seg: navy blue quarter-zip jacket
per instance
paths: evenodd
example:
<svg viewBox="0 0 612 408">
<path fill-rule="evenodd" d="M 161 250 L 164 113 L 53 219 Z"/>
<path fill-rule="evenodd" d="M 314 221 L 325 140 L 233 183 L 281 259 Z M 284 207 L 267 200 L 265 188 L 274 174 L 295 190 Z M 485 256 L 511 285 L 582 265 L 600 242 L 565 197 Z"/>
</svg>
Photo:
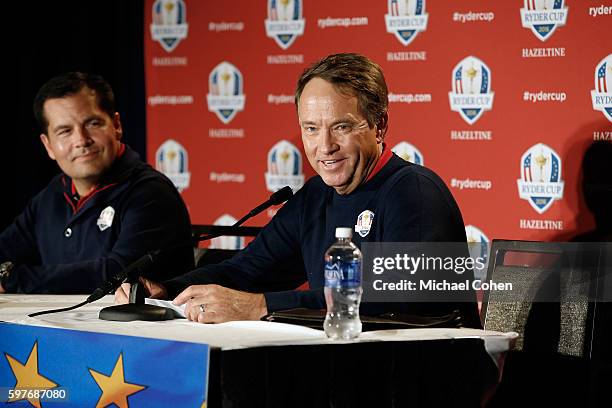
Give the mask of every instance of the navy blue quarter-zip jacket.
<svg viewBox="0 0 612 408">
<path fill-rule="evenodd" d="M 232 288 L 264 293 L 268 312 L 295 308 L 326 308 L 323 293 L 324 281 L 324 253 L 335 240 L 335 228 L 339 226 L 350 227 L 357 225 L 360 214 L 369 210 L 373 215 L 371 229 L 364 238 L 355 233 L 352 240 L 358 247 L 364 242 L 466 242 L 466 235 L 460 210 L 444 182 L 431 170 L 405 161 L 387 151 L 388 161 L 376 174 L 350 194 L 341 195 L 324 183 L 320 176 L 313 177 L 282 207 L 271 221 L 247 247 L 232 258 L 219 264 L 204 266 L 182 276 L 163 282 L 170 296 L 174 296 L 189 285 L 206 284 L 218 284 Z M 362 313 L 373 315 L 389 312 L 400 312 L 418 314 L 440 314 L 458 310 L 462 312 L 466 327 L 480 327 L 474 292 L 466 293 L 465 302 L 418 303 L 373 303 L 360 305 Z M 286 289 L 295 288 L 306 281 L 310 290 L 303 291 Z"/>
<path fill-rule="evenodd" d="M 89 293 L 113 275 L 143 255 L 154 250 L 168 248 L 177 243 L 190 241 L 191 227 L 188 212 L 177 190 L 166 177 L 139 159 L 137 154 L 126 146 L 124 153 L 118 157 L 109 170 L 102 178 L 94 192 L 82 198 L 75 193 L 71 179 L 63 174 L 54 177 L 47 187 L 34 197 L 22 213 L 0 235 L 0 262 L 12 261 L 16 267 L 4 284 L 7 293 Z M 188 244 L 180 248 L 170 251 L 145 275 L 153 279 L 168 279 L 193 268 L 193 253 Z"/>
</svg>

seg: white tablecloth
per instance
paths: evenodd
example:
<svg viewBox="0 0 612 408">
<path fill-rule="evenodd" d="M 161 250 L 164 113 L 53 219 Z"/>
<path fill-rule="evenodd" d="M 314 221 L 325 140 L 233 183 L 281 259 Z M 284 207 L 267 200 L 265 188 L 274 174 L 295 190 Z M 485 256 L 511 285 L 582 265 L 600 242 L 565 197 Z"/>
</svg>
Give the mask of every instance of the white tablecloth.
<svg viewBox="0 0 612 408">
<path fill-rule="evenodd" d="M 156 322 L 135 321 L 129 322 L 117 322 L 100 320 L 97 315 L 102 308 L 113 304 L 113 296 L 107 296 L 101 300 L 72 311 L 43 315 L 32 318 L 26 315 L 39 311 L 67 307 L 86 300 L 86 295 L 10 295 L 2 294 L 0 298 L 0 321 L 30 325 L 164 339 L 208 344 L 212 347 L 227 350 L 254 347 L 282 345 L 336 344 L 343 342 L 328 340 L 323 331 L 294 325 L 259 321 L 240 321 L 217 324 L 202 324 L 190 322 L 184 319 Z M 435 328 L 411 329 L 372 331 L 362 333 L 358 339 L 346 342 L 397 341 L 410 341 L 471 338 L 482 338 L 486 349 L 497 364 L 501 354 L 510 349 L 518 334 L 512 332 L 506 333 L 465 328 L 457 329 Z"/>
</svg>

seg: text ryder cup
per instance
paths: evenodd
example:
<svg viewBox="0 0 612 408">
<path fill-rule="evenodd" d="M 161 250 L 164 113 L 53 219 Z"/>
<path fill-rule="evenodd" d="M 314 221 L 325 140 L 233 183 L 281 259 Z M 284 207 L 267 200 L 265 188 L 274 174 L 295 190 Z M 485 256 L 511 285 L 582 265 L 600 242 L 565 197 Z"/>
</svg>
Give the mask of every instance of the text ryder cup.
<svg viewBox="0 0 612 408">
<path fill-rule="evenodd" d="M 186 23 L 181 25 L 165 26 L 152 26 L 151 31 L 152 37 L 156 40 L 168 38 L 186 38 L 188 27 Z"/>
<path fill-rule="evenodd" d="M 491 290 L 496 291 L 513 291 L 513 284 L 510 282 L 500 282 L 473 280 L 474 281 L 466 280 L 463 282 L 451 282 L 444 280 L 440 281 L 436 280 L 420 280 L 417 288 L 416 282 L 407 280 L 401 280 L 398 282 L 384 282 L 381 280 L 375 280 L 372 284 L 373 289 L 377 291 L 455 291 L 482 290 L 487 291 Z"/>
<path fill-rule="evenodd" d="M 486 94 L 478 96 L 468 95 L 470 96 L 465 96 L 454 94 L 450 94 L 451 102 L 452 106 L 461 107 L 486 107 L 490 109 L 492 105 L 493 98 L 491 94 Z"/>
<path fill-rule="evenodd" d="M 302 21 L 288 22 L 266 21 L 266 27 L 269 33 L 279 33 L 283 34 L 288 33 L 296 33 L 303 34 L 304 27 L 304 23 Z"/>
<path fill-rule="evenodd" d="M 521 193 L 528 194 L 542 194 L 555 196 L 555 197 L 563 195 L 563 183 L 550 183 L 528 182 L 523 182 L 520 187 L 521 189 Z"/>
<path fill-rule="evenodd" d="M 524 10 L 524 23 L 556 23 L 565 24 L 567 16 L 567 10 L 563 10 L 555 11 L 551 10 L 545 11 L 528 11 Z"/>
<path fill-rule="evenodd" d="M 221 97 L 212 95 L 208 95 L 208 103 L 211 108 L 228 109 L 243 109 L 245 102 L 245 96 Z"/>
<path fill-rule="evenodd" d="M 612 96 L 607 95 L 603 94 L 596 94 L 598 93 L 594 94 L 594 104 L 598 106 L 612 106 Z"/>
<path fill-rule="evenodd" d="M 417 29 L 424 29 L 427 24 L 427 16 L 403 17 L 399 17 L 387 16 L 387 23 L 388 29 L 404 29 L 408 28 Z"/>
</svg>

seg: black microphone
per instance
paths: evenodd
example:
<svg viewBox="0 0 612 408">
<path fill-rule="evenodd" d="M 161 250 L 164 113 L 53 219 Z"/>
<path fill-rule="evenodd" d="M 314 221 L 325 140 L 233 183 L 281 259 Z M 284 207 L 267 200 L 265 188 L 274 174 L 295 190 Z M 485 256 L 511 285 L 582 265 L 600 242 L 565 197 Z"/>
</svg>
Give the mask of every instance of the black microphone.
<svg viewBox="0 0 612 408">
<path fill-rule="evenodd" d="M 290 199 L 293 195 L 293 191 L 289 186 L 285 186 L 272 194 L 269 199 L 253 209 L 246 215 L 236 222 L 232 227 L 236 227 L 240 225 L 250 218 L 255 216 L 273 205 L 277 205 L 282 203 Z M 213 238 L 215 237 L 204 237 L 207 239 Z"/>
<path fill-rule="evenodd" d="M 293 196 L 293 191 L 289 186 L 285 186 L 272 194 L 268 200 L 255 208 L 248 213 L 247 217 L 252 217 L 258 214 L 271 206 L 280 204 L 286 201 Z"/>
<path fill-rule="evenodd" d="M 159 256 L 160 250 L 146 254 L 112 277 L 108 280 L 100 287 L 95 290 L 87 299 L 87 303 L 90 303 L 100 299 L 112 291 L 116 290 L 126 280 L 134 281 L 155 262 L 158 254 Z"/>
<path fill-rule="evenodd" d="M 160 306 L 144 304 L 144 294 L 141 285 L 138 281 L 138 277 L 156 261 L 157 257 L 173 249 L 187 245 L 191 246 L 200 241 L 211 239 L 224 234 L 222 233 L 215 233 L 204 236 L 193 237 L 191 241 L 174 245 L 164 250 L 159 250 L 145 255 L 108 281 L 100 288 L 99 288 L 90 296 L 94 301 L 115 290 L 125 281 L 132 282 L 129 298 L 130 302 L 126 304 L 106 307 L 100 311 L 99 318 L 105 320 L 123 321 L 142 320 L 166 320 L 173 319 L 174 315 L 170 309 Z M 286 186 L 271 195 L 269 199 L 252 210 L 247 214 L 231 226 L 236 228 L 250 218 L 258 214 L 271 206 L 280 204 L 292 197 L 293 193 L 290 187 Z"/>
<path fill-rule="evenodd" d="M 94 291 L 90 297 L 94 301 L 115 290 L 125 281 L 134 281 L 156 261 L 160 255 L 167 252 L 187 245 L 191 246 L 196 242 L 210 239 L 222 234 L 210 234 L 205 236 L 199 236 L 187 242 L 183 242 L 169 247 L 162 250 L 157 250 L 150 253 L 146 254 L 112 277 L 102 286 Z M 238 226 L 250 218 L 258 214 L 273 205 L 277 205 L 289 199 L 294 194 L 289 186 L 285 186 L 271 195 L 269 199 L 252 210 L 244 217 L 231 226 L 234 227 Z"/>
</svg>

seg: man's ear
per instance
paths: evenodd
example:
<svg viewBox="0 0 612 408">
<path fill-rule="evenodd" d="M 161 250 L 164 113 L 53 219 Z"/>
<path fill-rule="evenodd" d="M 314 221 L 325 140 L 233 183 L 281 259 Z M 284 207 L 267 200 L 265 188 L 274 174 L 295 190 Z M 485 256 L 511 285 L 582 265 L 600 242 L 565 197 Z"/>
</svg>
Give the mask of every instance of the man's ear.
<svg viewBox="0 0 612 408">
<path fill-rule="evenodd" d="M 40 134 L 40 139 L 44 146 L 48 155 L 52 160 L 56 160 L 56 158 L 52 149 L 50 141 L 47 135 L 45 134 Z"/>
<path fill-rule="evenodd" d="M 122 139 L 123 132 L 120 118 L 120 114 L 116 111 L 113 117 L 113 125 L 116 131 L 117 139 L 118 141 Z"/>
<path fill-rule="evenodd" d="M 384 140 L 385 135 L 387 131 L 388 123 L 388 113 L 385 113 L 381 118 L 378 124 L 377 125 L 376 137 L 377 143 L 382 143 Z"/>
</svg>

